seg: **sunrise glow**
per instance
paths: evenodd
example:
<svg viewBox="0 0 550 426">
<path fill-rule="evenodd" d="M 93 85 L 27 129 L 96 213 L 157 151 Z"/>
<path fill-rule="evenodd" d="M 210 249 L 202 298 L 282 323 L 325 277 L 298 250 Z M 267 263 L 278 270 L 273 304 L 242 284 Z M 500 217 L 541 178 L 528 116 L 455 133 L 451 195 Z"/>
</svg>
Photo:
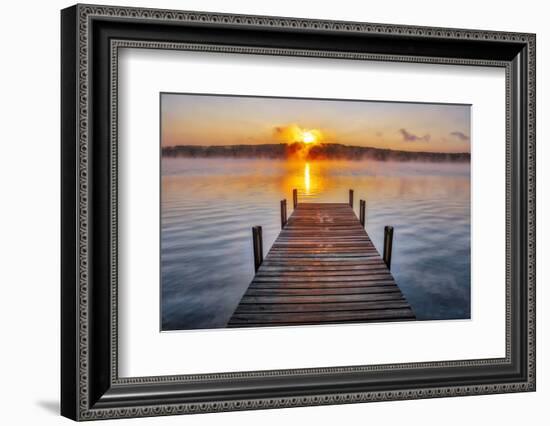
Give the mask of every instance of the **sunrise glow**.
<svg viewBox="0 0 550 426">
<path fill-rule="evenodd" d="M 228 146 L 282 144 L 302 144 L 308 149 L 332 144 L 338 145 L 418 152 L 453 153 L 470 153 L 470 105 L 415 103 L 325 100 L 181 94 L 162 94 L 162 146 Z M 293 158 L 303 159 L 303 155 L 297 154 Z"/>
<path fill-rule="evenodd" d="M 303 131 L 302 134 L 302 141 L 307 144 L 310 144 L 315 143 L 316 139 L 314 134 L 312 132 L 308 131 Z"/>
</svg>

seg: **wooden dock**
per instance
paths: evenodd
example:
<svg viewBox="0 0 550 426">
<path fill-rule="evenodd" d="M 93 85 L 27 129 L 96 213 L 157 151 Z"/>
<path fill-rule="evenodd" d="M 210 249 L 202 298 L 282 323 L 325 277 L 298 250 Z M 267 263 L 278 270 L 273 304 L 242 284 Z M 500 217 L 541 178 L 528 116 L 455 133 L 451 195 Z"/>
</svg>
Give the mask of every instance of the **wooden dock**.
<svg viewBox="0 0 550 426">
<path fill-rule="evenodd" d="M 415 320 L 415 316 L 410 306 L 397 285 L 387 265 L 374 246 L 360 221 L 353 212 L 352 190 L 350 193 L 350 204 L 336 203 L 297 203 L 291 216 L 286 221 L 286 200 L 284 204 L 285 212 L 281 214 L 284 227 L 265 258 L 258 262 L 256 274 L 228 323 L 228 327 L 249 327 L 391 321 Z M 364 217 L 364 200 L 362 204 L 362 217 Z"/>
</svg>

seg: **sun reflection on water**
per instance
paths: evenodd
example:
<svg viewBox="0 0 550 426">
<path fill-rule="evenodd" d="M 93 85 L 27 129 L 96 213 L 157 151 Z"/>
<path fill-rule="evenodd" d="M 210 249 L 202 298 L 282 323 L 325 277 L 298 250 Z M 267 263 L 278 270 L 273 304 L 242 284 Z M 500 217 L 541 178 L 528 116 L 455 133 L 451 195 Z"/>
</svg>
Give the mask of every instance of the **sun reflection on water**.
<svg viewBox="0 0 550 426">
<path fill-rule="evenodd" d="M 312 201 L 317 199 L 326 189 L 326 177 L 322 168 L 319 162 L 290 161 L 284 165 L 284 173 L 281 177 L 281 190 L 283 194 L 292 194 L 292 190 L 296 188 L 298 190 L 299 198 L 307 199 Z"/>
<path fill-rule="evenodd" d="M 311 182 L 310 171 L 310 166 L 308 162 L 306 162 L 304 166 L 304 185 L 305 193 L 306 195 L 310 195 Z"/>
</svg>

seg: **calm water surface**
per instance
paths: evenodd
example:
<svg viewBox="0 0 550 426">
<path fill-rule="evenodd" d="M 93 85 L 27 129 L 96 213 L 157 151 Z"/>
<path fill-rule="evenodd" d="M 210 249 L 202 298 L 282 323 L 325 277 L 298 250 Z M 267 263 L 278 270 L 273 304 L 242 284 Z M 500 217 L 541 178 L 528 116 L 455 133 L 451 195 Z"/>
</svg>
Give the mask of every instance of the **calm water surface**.
<svg viewBox="0 0 550 426">
<path fill-rule="evenodd" d="M 392 262 L 392 272 L 399 286 L 420 320 L 470 318 L 470 164 L 393 163 L 369 161 L 347 162 L 297 162 L 257 160 L 162 158 L 161 257 L 161 296 L 162 330 L 168 330 L 224 327 L 247 288 L 254 274 L 251 238 L 251 226 L 262 225 L 264 238 L 264 254 L 268 251 L 280 231 L 279 201 L 287 197 L 290 216 L 292 209 L 292 189 L 297 187 L 300 201 L 347 202 L 349 188 L 355 190 L 355 209 L 358 214 L 359 199 L 367 200 L 367 231 L 378 250 L 382 251 L 384 225 L 394 225 L 394 244 Z"/>
</svg>

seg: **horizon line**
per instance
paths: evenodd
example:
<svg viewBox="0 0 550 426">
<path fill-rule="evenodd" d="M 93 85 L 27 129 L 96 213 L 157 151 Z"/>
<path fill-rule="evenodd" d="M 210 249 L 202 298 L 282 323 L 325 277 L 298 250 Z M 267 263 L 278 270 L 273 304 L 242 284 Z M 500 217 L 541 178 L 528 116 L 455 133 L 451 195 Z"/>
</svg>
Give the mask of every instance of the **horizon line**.
<svg viewBox="0 0 550 426">
<path fill-rule="evenodd" d="M 425 154 L 453 154 L 462 155 L 466 154 L 471 155 L 471 152 L 467 151 L 448 152 L 442 151 L 412 151 L 400 149 L 382 148 L 372 146 L 350 145 L 333 142 L 328 143 L 322 142 L 311 145 L 311 147 L 327 145 L 336 145 L 346 147 L 384 151 L 412 153 Z M 188 144 L 181 144 L 161 146 L 161 150 L 178 147 L 189 147 L 212 148 L 244 146 L 248 147 L 269 146 L 274 146 L 281 145 L 288 146 L 296 144 L 306 146 L 310 145 L 298 141 L 289 143 L 280 142 L 257 144 L 249 144 L 243 143 L 219 145 L 210 145 Z"/>
</svg>

